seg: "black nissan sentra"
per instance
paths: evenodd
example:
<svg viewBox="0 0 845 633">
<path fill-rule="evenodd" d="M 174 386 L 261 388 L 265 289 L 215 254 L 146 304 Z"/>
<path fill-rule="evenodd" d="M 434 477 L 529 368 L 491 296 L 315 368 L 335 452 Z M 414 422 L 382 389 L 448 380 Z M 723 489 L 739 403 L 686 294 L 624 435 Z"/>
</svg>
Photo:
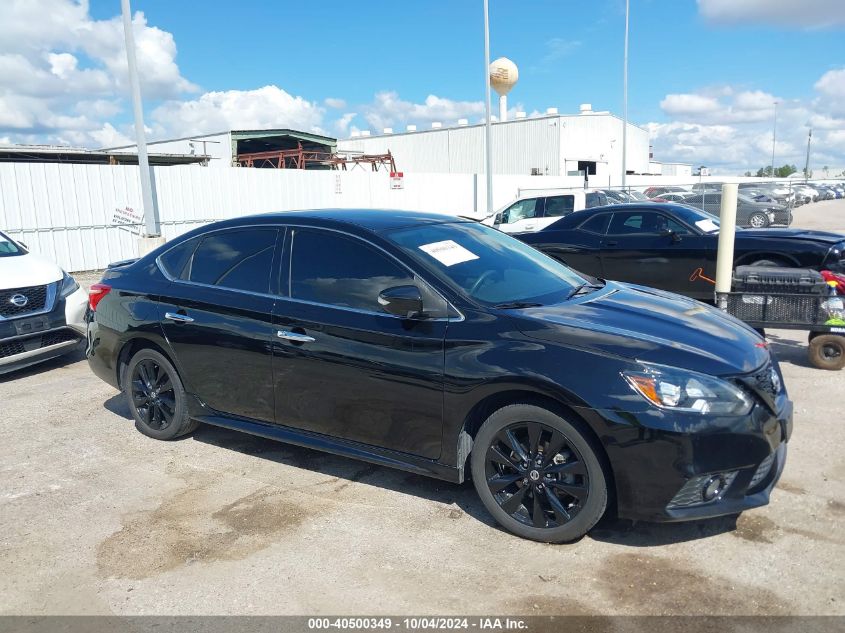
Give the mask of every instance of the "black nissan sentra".
<svg viewBox="0 0 845 633">
<path fill-rule="evenodd" d="M 484 505 L 500 524 L 517 535 L 551 543 L 583 536 L 611 506 L 623 517 L 659 521 L 687 520 L 735 513 L 766 504 L 784 465 L 793 412 L 777 364 L 763 340 L 743 323 L 690 299 L 647 288 L 587 278 L 513 238 L 478 223 L 444 215 L 378 210 L 321 210 L 260 215 L 219 222 L 187 233 L 139 260 L 114 264 L 91 289 L 87 354 L 94 373 L 123 392 L 139 431 L 165 441 L 190 432 L 203 422 L 456 482 L 471 478 Z"/>
</svg>

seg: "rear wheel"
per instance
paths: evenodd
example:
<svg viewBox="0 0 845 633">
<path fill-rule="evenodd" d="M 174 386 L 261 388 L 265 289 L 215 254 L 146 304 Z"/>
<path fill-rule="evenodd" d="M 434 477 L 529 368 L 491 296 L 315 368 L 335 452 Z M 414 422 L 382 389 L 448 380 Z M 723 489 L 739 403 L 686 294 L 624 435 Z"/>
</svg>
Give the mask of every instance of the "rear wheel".
<svg viewBox="0 0 845 633">
<path fill-rule="evenodd" d="M 130 361 L 126 371 L 125 392 L 128 405 L 135 421 L 136 428 L 142 433 L 155 439 L 166 440 L 172 439 L 193 431 L 199 424 L 188 417 L 185 391 L 177 372 L 169 360 L 160 353 L 151 349 L 142 349 L 135 354 Z"/>
<path fill-rule="evenodd" d="M 591 439 L 574 424 L 547 410 L 534 405 L 520 404 L 505 407 L 492 414 L 482 426 L 475 438 L 471 459 L 473 481 L 482 502 L 499 524 L 516 535 L 541 542 L 566 542 L 579 538 L 595 525 L 604 513 L 608 503 L 608 486 L 604 471 Z"/>
<path fill-rule="evenodd" d="M 758 212 L 751 215 L 749 219 L 749 225 L 753 228 L 765 228 L 770 225 L 770 221 L 767 215 L 763 213 Z"/>
<path fill-rule="evenodd" d="M 819 334 L 810 339 L 809 350 L 809 359 L 812 365 L 820 369 L 833 370 L 839 370 L 845 368 L 845 337 L 834 334 Z"/>
</svg>

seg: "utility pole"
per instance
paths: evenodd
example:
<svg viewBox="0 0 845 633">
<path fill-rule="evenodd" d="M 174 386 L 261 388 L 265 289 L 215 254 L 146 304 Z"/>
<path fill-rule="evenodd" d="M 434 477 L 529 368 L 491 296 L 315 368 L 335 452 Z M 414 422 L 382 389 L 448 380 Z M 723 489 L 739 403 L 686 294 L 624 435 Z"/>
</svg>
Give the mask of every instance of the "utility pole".
<svg viewBox="0 0 845 633">
<path fill-rule="evenodd" d="M 483 4 L 484 16 L 484 34 L 485 56 L 484 62 L 485 82 L 485 158 L 487 217 L 492 216 L 494 212 L 492 196 L 492 142 L 491 119 L 491 97 L 490 64 L 489 23 L 489 5 L 488 0 L 484 0 Z"/>
<path fill-rule="evenodd" d="M 775 176 L 775 155 L 776 139 L 777 117 L 777 109 L 778 103 L 776 100 L 774 103 L 774 112 L 773 135 L 772 157 L 771 164 L 771 177 L 774 178 Z"/>
<path fill-rule="evenodd" d="M 626 163 L 627 155 L 627 133 L 628 111 L 628 50 L 629 28 L 629 0 L 626 0 L 625 26 L 624 45 L 623 78 L 623 120 L 622 143 L 622 174 L 621 183 L 623 190 L 626 185 L 626 178 L 627 168 Z"/>
<path fill-rule="evenodd" d="M 121 0 L 122 13 L 130 88 L 133 107 L 140 176 L 145 224 L 146 237 L 155 237 L 161 235 L 158 209 L 152 193 L 152 182 L 147 151 L 140 86 L 137 68 L 136 53 L 129 0 Z"/>
<path fill-rule="evenodd" d="M 807 182 L 810 176 L 809 167 L 810 159 L 810 155 L 812 135 L 812 128 L 810 128 L 808 138 L 806 158 L 804 172 L 805 178 L 805 182 Z"/>
</svg>

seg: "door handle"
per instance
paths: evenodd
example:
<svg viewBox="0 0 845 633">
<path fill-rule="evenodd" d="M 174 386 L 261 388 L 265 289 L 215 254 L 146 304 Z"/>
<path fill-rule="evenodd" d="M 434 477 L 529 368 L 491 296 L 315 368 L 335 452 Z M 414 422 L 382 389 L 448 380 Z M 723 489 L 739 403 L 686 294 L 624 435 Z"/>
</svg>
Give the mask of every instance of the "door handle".
<svg viewBox="0 0 845 633">
<path fill-rule="evenodd" d="M 277 330 L 277 337 L 282 338 L 280 339 L 288 340 L 299 343 L 303 343 L 314 342 L 315 338 L 307 335 L 289 331 L 283 330 Z"/>
<path fill-rule="evenodd" d="M 609 241 L 604 244 L 607 246 L 614 246 L 618 245 L 618 241 Z"/>
<path fill-rule="evenodd" d="M 165 319 L 173 321 L 177 323 L 190 323 L 194 321 L 194 319 L 186 315 L 177 313 L 167 312 L 165 314 Z"/>
</svg>

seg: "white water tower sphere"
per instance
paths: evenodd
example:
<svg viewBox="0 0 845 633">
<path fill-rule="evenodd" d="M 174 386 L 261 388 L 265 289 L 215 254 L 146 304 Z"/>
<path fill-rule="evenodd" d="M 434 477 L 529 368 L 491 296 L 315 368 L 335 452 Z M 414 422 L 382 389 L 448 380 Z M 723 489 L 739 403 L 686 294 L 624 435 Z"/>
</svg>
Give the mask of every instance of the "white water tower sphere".
<svg viewBox="0 0 845 633">
<path fill-rule="evenodd" d="M 500 108 L 500 114 L 499 118 L 502 122 L 507 120 L 507 95 L 518 81 L 519 74 L 517 66 L 509 59 L 502 57 L 493 61 L 489 66 L 491 87 L 499 94 Z"/>
</svg>

